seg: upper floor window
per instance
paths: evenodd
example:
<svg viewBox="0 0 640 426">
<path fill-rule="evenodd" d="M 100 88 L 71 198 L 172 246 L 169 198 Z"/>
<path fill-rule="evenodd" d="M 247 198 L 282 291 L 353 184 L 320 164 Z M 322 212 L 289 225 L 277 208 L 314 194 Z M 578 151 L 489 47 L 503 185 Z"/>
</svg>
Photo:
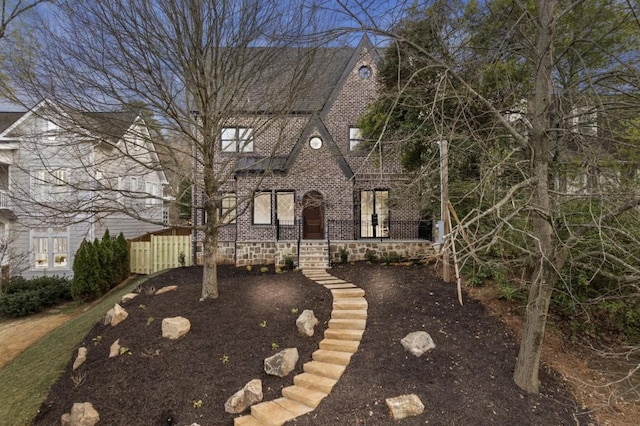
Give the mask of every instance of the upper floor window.
<svg viewBox="0 0 640 426">
<path fill-rule="evenodd" d="M 32 235 L 32 242 L 33 264 L 33 268 L 65 268 L 69 266 L 68 258 L 69 256 L 68 243 L 69 235 L 66 227 L 56 227 L 52 228 L 36 228 L 31 231 Z"/>
<path fill-rule="evenodd" d="M 576 107 L 571 112 L 570 120 L 572 131 L 580 134 L 593 136 L 597 134 L 597 112 L 590 108 L 584 107 Z"/>
<path fill-rule="evenodd" d="M 32 195 L 36 201 L 59 201 L 67 191 L 67 170 L 63 169 L 59 169 L 51 171 L 41 169 L 34 172 L 32 176 Z"/>
<path fill-rule="evenodd" d="M 228 128 L 223 128 L 221 134 L 221 148 L 223 152 L 253 152 L 254 150 L 253 128 L 237 127 L 230 127 Z"/>
<path fill-rule="evenodd" d="M 149 196 L 147 197 L 146 201 L 146 205 L 154 205 L 163 203 L 160 197 L 160 192 L 158 183 L 154 182 L 146 182 L 146 191 Z"/>
<path fill-rule="evenodd" d="M 357 149 L 361 144 L 364 140 L 363 138 L 361 129 L 356 127 L 350 127 L 349 130 L 349 147 L 350 151 L 353 151 Z"/>
</svg>

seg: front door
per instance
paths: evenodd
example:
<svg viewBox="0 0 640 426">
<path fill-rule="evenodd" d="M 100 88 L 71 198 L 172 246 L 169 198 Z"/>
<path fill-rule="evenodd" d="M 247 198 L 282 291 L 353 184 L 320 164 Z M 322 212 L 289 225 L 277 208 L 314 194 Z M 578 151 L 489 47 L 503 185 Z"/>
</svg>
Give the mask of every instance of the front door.
<svg viewBox="0 0 640 426">
<path fill-rule="evenodd" d="M 303 201 L 303 209 L 302 213 L 303 227 L 303 239 L 323 239 L 324 234 L 323 229 L 324 216 L 323 207 L 323 198 L 321 194 L 315 191 L 305 194 Z"/>
</svg>

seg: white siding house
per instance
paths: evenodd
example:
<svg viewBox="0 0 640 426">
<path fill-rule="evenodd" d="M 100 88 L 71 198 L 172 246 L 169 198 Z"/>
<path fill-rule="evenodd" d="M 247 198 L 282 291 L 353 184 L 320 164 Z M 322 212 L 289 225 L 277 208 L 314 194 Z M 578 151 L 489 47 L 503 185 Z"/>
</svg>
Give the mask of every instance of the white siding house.
<svg viewBox="0 0 640 426">
<path fill-rule="evenodd" d="M 107 228 L 113 238 L 123 231 L 126 238 L 132 238 L 162 228 L 163 207 L 162 188 L 167 183 L 158 161 L 147 127 L 141 118 L 130 112 L 81 113 L 65 111 L 49 101 L 44 101 L 26 113 L 0 113 L 0 259 L 4 274 L 21 275 L 27 277 L 47 275 L 71 276 L 74 255 L 83 239 L 91 240 L 102 237 Z"/>
</svg>

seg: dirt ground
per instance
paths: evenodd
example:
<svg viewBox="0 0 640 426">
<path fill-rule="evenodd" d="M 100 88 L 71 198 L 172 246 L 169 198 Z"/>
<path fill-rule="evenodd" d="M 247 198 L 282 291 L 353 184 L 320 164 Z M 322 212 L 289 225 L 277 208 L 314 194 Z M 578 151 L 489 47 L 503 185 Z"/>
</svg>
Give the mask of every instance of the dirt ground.
<svg viewBox="0 0 640 426">
<path fill-rule="evenodd" d="M 33 424 L 54 426 L 74 402 L 91 401 L 100 414 L 102 425 L 189 425 L 196 422 L 202 425 L 231 425 L 235 416 L 224 412 L 224 402 L 251 379 L 261 378 L 266 401 L 279 397 L 281 388 L 292 384 L 293 375 L 298 374 L 317 348 L 330 315 L 331 297 L 328 291 L 297 272 L 260 274 L 255 267 L 253 271 L 224 266 L 220 268 L 220 299 L 199 302 L 201 269 L 196 267 L 173 270 L 149 280 L 146 286 L 178 285 L 177 291 L 155 296 L 143 294 L 124 305 L 130 316 L 116 327 L 97 324 L 86 337 L 84 343 L 89 351 L 87 361 L 76 373 L 70 370 L 75 354 L 70 354 L 70 364 L 52 389 Z M 416 393 L 427 407 L 424 414 L 400 422 L 405 425 L 474 425 L 478 424 L 511 425 L 588 424 L 593 421 L 575 401 L 566 382 L 545 366 L 541 372 L 542 391 L 539 396 L 526 395 L 513 384 L 512 374 L 517 348 L 515 336 L 498 318 L 489 314 L 481 303 L 465 295 L 465 306 L 458 305 L 454 287 L 434 277 L 429 266 L 383 266 L 358 263 L 330 269 L 333 275 L 350 280 L 366 290 L 369 307 L 368 324 L 360 348 L 332 392 L 315 411 L 291 422 L 300 425 L 386 425 L 392 423 L 383 399 L 409 393 Z M 286 347 L 297 347 L 300 355 L 296 371 L 283 379 L 263 373 L 263 359 Z M 408 332 L 426 330 L 434 337 L 436 348 L 418 359 L 405 351 L 399 342 Z M 183 315 L 191 321 L 191 331 L 177 342 L 161 338 L 161 318 Z M 320 322 L 312 339 L 298 336 L 294 321 L 303 309 L 313 309 Z M 125 349 L 120 357 L 108 358 L 109 347 L 117 338 Z"/>
<path fill-rule="evenodd" d="M 53 314 L 43 314 L 23 319 L 6 321 L 0 323 L 0 369 L 8 362 L 18 355 L 34 342 L 72 317 L 72 315 L 57 313 Z"/>
</svg>

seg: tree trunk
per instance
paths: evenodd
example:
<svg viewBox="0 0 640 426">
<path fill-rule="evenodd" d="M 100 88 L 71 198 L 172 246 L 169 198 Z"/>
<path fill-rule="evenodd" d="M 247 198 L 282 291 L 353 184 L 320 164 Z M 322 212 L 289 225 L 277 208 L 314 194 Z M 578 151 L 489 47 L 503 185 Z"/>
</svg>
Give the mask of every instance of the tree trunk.
<svg viewBox="0 0 640 426">
<path fill-rule="evenodd" d="M 530 393 L 539 393 L 538 370 L 549 305 L 553 289 L 557 281 L 557 277 L 554 267 L 554 255 L 553 232 L 551 221 L 552 214 L 549 190 L 549 182 L 550 140 L 548 130 L 550 126 L 550 111 L 552 106 L 553 32 L 553 13 L 555 0 L 539 0 L 538 5 L 538 38 L 533 59 L 536 65 L 535 84 L 535 95 L 530 107 L 532 115 L 532 126 L 530 142 L 532 154 L 532 173 L 537 180 L 532 200 L 532 214 L 531 218 L 532 230 L 538 254 L 536 260 L 537 265 L 531 280 L 531 284 L 526 311 L 525 324 L 514 374 L 514 380 L 519 387 Z"/>
<path fill-rule="evenodd" d="M 203 244 L 203 276 L 201 301 L 202 300 L 209 298 L 217 299 L 219 295 L 218 291 L 217 270 L 216 258 L 217 246 L 217 235 L 205 235 L 205 238 Z"/>
</svg>

